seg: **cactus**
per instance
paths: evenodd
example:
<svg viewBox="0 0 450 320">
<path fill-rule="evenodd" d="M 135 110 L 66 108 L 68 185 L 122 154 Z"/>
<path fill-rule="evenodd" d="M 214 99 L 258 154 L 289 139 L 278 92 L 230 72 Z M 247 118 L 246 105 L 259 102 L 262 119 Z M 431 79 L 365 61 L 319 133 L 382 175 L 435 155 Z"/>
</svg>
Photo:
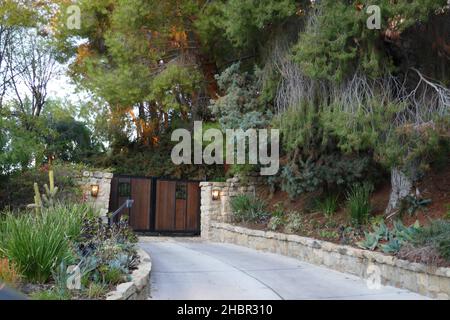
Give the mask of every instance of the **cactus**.
<svg viewBox="0 0 450 320">
<path fill-rule="evenodd" d="M 35 192 L 34 199 L 34 204 L 28 206 L 34 208 L 37 214 L 39 213 L 42 207 L 42 201 L 41 196 L 39 192 L 39 188 L 37 183 L 34 183 L 34 194 Z"/>
<path fill-rule="evenodd" d="M 54 205 L 57 192 L 58 192 L 58 187 L 55 187 L 54 178 L 54 172 L 50 168 L 49 173 L 49 182 L 50 188 L 48 184 L 44 184 L 45 194 L 40 195 L 38 184 L 34 182 L 34 194 L 35 192 L 34 200 L 35 200 L 34 204 L 27 205 L 30 208 L 34 208 L 37 214 L 39 213 L 43 207 L 50 207 Z"/>
</svg>

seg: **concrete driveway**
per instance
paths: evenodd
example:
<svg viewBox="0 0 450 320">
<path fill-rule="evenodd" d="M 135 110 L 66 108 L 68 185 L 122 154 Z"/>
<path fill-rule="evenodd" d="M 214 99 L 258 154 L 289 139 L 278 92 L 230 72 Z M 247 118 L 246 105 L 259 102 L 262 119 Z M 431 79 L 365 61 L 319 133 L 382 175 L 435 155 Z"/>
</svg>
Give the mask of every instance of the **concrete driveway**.
<svg viewBox="0 0 450 320">
<path fill-rule="evenodd" d="M 250 249 L 229 244 L 221 244 L 205 242 L 198 239 L 174 238 L 154 238 L 146 237 L 141 239 L 141 247 L 151 255 L 153 266 L 151 277 L 151 288 L 150 299 L 177 300 L 219 300 L 223 299 L 244 300 L 314 299 L 426 299 L 426 297 L 404 290 L 391 287 L 383 287 L 377 291 L 369 289 L 365 281 L 353 276 L 305 263 L 295 259 L 274 254 L 261 252 Z"/>
</svg>

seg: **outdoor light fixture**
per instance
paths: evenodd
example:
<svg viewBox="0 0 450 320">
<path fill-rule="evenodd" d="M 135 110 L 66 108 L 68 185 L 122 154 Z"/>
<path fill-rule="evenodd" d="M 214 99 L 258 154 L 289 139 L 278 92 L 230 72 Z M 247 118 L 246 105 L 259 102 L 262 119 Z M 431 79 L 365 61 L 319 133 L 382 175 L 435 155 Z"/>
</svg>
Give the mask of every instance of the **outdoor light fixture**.
<svg viewBox="0 0 450 320">
<path fill-rule="evenodd" d="M 220 196 L 220 191 L 217 189 L 213 189 L 212 192 L 212 200 L 215 201 L 219 200 Z"/>
<path fill-rule="evenodd" d="M 99 190 L 99 185 L 91 185 L 91 196 L 95 198 L 98 196 Z"/>
</svg>

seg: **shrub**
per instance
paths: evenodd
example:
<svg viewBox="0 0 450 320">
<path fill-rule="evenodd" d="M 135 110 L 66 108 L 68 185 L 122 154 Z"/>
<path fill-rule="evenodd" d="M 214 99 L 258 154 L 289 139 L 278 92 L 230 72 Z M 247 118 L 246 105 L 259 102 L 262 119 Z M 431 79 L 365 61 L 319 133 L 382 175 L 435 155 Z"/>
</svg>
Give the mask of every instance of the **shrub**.
<svg viewBox="0 0 450 320">
<path fill-rule="evenodd" d="M 448 261 L 450 261 L 450 222 L 442 220 L 437 220 L 432 222 L 429 226 L 423 228 L 413 235 L 411 241 L 414 245 L 423 247 L 428 246 L 433 248 L 437 250 L 441 255 L 444 258 Z"/>
<path fill-rule="evenodd" d="M 2 282 L 14 287 L 16 287 L 20 281 L 21 277 L 14 264 L 6 258 L 2 258 L 4 259 L 0 259 L 0 282 Z"/>
<path fill-rule="evenodd" d="M 316 204 L 317 210 L 324 214 L 327 218 L 331 218 L 333 214 L 337 211 L 338 207 L 338 197 L 334 195 L 327 195 L 325 198 L 317 200 Z"/>
<path fill-rule="evenodd" d="M 107 293 L 108 289 L 109 288 L 105 285 L 100 283 L 93 282 L 91 283 L 90 283 L 88 288 L 86 291 L 86 293 L 89 299 L 98 299 L 105 295 Z"/>
<path fill-rule="evenodd" d="M 400 200 L 400 206 L 399 210 L 400 214 L 404 214 L 408 212 L 409 216 L 413 216 L 416 212 L 420 211 L 425 212 L 427 208 L 428 205 L 431 204 L 432 200 L 430 199 L 423 199 L 418 197 L 414 195 L 409 195 Z"/>
<path fill-rule="evenodd" d="M 370 196 L 373 190 L 373 186 L 369 184 L 365 183 L 366 184 L 359 184 L 355 185 L 348 191 L 347 196 L 347 207 L 350 219 L 353 224 L 358 226 L 364 224 L 368 221 L 369 215 L 371 211 Z"/>
<path fill-rule="evenodd" d="M 296 233 L 302 231 L 303 229 L 304 224 L 303 221 L 301 214 L 297 213 L 292 213 L 288 215 L 285 231 L 288 233 Z"/>
<path fill-rule="evenodd" d="M 75 240 L 81 235 L 84 220 L 95 217 L 95 212 L 90 206 L 83 204 L 81 205 L 76 204 L 72 205 L 57 205 L 54 207 L 45 209 L 40 215 L 26 214 L 19 215 L 7 214 L 3 222 L 1 243 L 6 255 L 18 265 L 18 267 L 26 278 L 31 281 L 46 282 L 49 278 L 54 268 L 70 255 L 70 240 Z"/>
<path fill-rule="evenodd" d="M 48 182 L 48 168 L 44 167 L 39 170 L 31 169 L 5 176 L 0 176 L 0 210 L 7 207 L 12 210 L 24 209 L 27 204 L 34 203 L 34 199 L 33 186 L 36 181 L 40 187 Z M 53 167 L 55 178 L 55 183 L 59 189 L 56 200 L 64 202 L 74 202 L 80 200 L 82 196 L 81 190 L 76 182 L 76 177 L 83 168 L 72 165 L 62 164 L 54 164 Z M 42 188 L 41 192 L 45 191 Z"/>
<path fill-rule="evenodd" d="M 283 226 L 284 226 L 286 222 L 284 218 L 285 217 L 276 216 L 272 216 L 268 224 L 268 228 L 269 230 L 274 231 L 278 230 Z"/>
<path fill-rule="evenodd" d="M 57 290 L 53 289 L 48 289 L 50 290 L 46 290 L 35 292 L 30 295 L 33 300 L 67 300 L 71 297 L 69 297 L 64 294 L 63 294 Z"/>
<path fill-rule="evenodd" d="M 376 172 L 373 162 L 367 157 L 355 157 L 345 156 L 338 153 L 328 155 L 324 155 L 316 160 L 309 159 L 305 161 L 292 162 L 282 168 L 281 172 L 279 177 L 270 179 L 272 184 L 280 183 L 282 190 L 288 193 L 291 199 L 293 199 L 304 193 L 313 192 L 319 190 L 333 191 L 339 189 L 346 188 L 367 179 L 372 181 L 376 178 L 372 172 Z"/>
<path fill-rule="evenodd" d="M 318 232 L 320 237 L 325 239 L 334 240 L 339 239 L 339 234 L 335 231 L 322 230 Z"/>
<path fill-rule="evenodd" d="M 20 271 L 28 280 L 43 283 L 47 281 L 51 275 L 53 268 L 69 256 L 69 244 L 66 237 L 66 229 L 61 221 L 56 222 L 48 213 L 44 213 L 36 217 L 29 214 L 16 215 L 8 214 L 5 219 L 4 236 L 2 245 L 8 258 L 16 263 Z"/>
<path fill-rule="evenodd" d="M 234 197 L 230 200 L 230 204 L 234 217 L 237 222 L 250 222 L 255 223 L 262 222 L 268 219 L 269 215 L 266 210 L 267 205 L 264 201 L 253 196 L 243 194 Z"/>
<path fill-rule="evenodd" d="M 88 288 L 91 282 L 101 283 L 105 285 L 121 283 L 129 275 L 130 271 L 136 264 L 136 248 L 135 243 L 137 240 L 136 236 L 131 232 L 127 223 L 121 220 L 118 225 L 111 226 L 102 224 L 99 220 L 95 221 L 87 221 L 83 229 L 83 233 L 77 243 L 78 255 L 82 258 L 79 263 L 82 276 L 82 283 L 84 288 Z"/>
<path fill-rule="evenodd" d="M 60 225 L 65 229 L 64 233 L 68 239 L 77 241 L 84 229 L 85 222 L 88 221 L 92 222 L 94 219 L 98 218 L 98 213 L 91 205 L 87 204 L 59 204 L 51 208 L 47 209 L 43 212 L 47 215 L 47 218 L 52 220 L 54 224 Z"/>
<path fill-rule="evenodd" d="M 122 268 L 112 267 L 112 268 L 108 266 L 103 271 L 103 277 L 104 283 L 115 285 L 116 285 L 123 281 L 124 279 L 124 274 Z"/>
</svg>

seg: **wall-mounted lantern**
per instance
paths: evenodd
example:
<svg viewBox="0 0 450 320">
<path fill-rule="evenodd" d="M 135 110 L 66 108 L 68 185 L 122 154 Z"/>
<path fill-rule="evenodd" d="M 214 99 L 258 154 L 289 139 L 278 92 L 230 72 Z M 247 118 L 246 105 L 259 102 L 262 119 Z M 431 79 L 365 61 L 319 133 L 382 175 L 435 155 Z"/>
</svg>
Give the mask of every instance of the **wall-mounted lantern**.
<svg viewBox="0 0 450 320">
<path fill-rule="evenodd" d="M 220 190 L 218 189 L 213 189 L 212 192 L 212 200 L 214 201 L 218 201 L 220 198 Z"/>
<path fill-rule="evenodd" d="M 98 197 L 99 191 L 99 185 L 91 185 L 91 196 L 95 198 Z"/>
</svg>

